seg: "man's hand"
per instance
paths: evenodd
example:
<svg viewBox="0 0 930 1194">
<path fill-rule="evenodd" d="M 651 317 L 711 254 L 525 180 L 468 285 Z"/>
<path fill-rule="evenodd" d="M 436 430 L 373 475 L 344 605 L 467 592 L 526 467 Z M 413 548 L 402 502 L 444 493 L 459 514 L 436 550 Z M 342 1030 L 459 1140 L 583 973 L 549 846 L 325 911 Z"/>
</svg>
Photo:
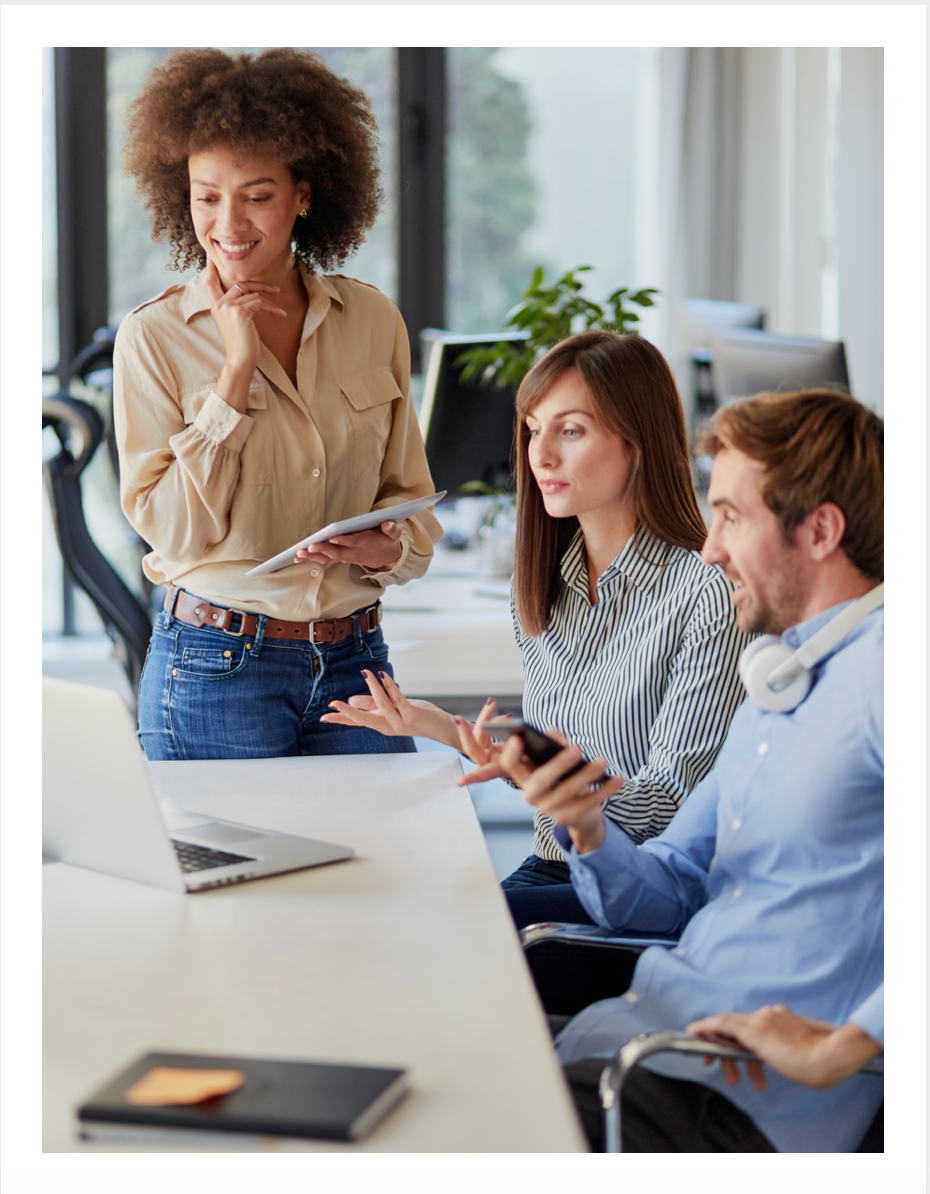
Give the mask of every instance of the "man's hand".
<svg viewBox="0 0 930 1194">
<path fill-rule="evenodd" d="M 840 1027 L 826 1022 L 798 1015 L 782 1004 L 764 1006 L 751 1013 L 724 1013 L 703 1018 L 688 1025 L 687 1031 L 699 1036 L 724 1037 L 758 1056 L 781 1074 L 814 1089 L 827 1089 L 848 1077 L 883 1052 L 883 1047 L 852 1021 Z M 721 1068 L 730 1086 L 740 1081 L 738 1064 L 733 1059 L 721 1059 Z M 746 1071 L 757 1090 L 765 1090 L 766 1079 L 759 1063 L 748 1063 Z M 705 1058 L 705 1064 L 712 1064 L 712 1058 Z"/>
<path fill-rule="evenodd" d="M 518 735 L 511 735 L 500 757 L 500 766 L 523 790 L 525 799 L 557 823 L 566 827 L 577 852 L 583 854 L 596 849 L 604 840 L 606 829 L 602 808 L 603 803 L 620 789 L 624 782 L 623 776 L 605 778 L 608 764 L 605 759 L 596 759 L 567 777 L 566 773 L 582 759 L 581 748 L 567 745 L 567 739 L 556 730 L 550 729 L 545 732 L 567 747 L 542 766 L 536 767 L 523 755 L 523 744 Z M 603 781 L 595 790 L 590 785 Z"/>
<path fill-rule="evenodd" d="M 388 570 L 399 561 L 402 549 L 399 543 L 401 531 L 399 524 L 386 519 L 377 529 L 335 536 L 329 540 L 300 549 L 295 556 L 295 562 L 313 562 L 325 566 L 334 562 L 353 563 L 375 570 Z"/>
</svg>

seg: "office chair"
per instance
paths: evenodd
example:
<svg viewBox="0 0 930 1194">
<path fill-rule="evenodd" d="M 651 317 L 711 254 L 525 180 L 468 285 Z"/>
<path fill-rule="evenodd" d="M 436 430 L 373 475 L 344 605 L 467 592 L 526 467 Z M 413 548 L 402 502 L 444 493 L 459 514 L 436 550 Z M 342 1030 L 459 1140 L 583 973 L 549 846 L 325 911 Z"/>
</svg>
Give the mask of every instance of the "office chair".
<svg viewBox="0 0 930 1194">
<path fill-rule="evenodd" d="M 120 465 L 116 440 L 113 415 L 113 355 L 118 327 L 101 327 L 94 332 L 92 342 L 81 350 L 72 361 L 68 371 L 66 387 L 76 379 L 103 392 L 102 411 L 104 434 L 108 457 L 117 485 L 120 480 Z M 155 587 L 141 569 L 141 560 L 152 548 L 130 527 L 129 535 L 136 548 L 140 563 L 139 583 L 147 608 L 151 609 Z"/>
<path fill-rule="evenodd" d="M 84 516 L 80 478 L 104 436 L 104 422 L 93 407 L 63 391 L 43 399 L 43 427 L 52 426 L 62 448 L 42 465 L 57 540 L 65 568 L 72 581 L 89 596 L 102 620 L 107 633 L 115 644 L 115 654 L 123 666 L 133 691 L 137 690 L 152 628 L 147 611 L 92 541 Z"/>
<path fill-rule="evenodd" d="M 107 394 L 103 423 L 108 454 L 115 477 L 119 481 L 119 463 L 113 426 L 112 401 L 113 384 L 112 379 L 113 362 L 116 328 L 102 327 L 94 332 L 92 343 L 84 347 L 73 359 L 64 382 L 66 389 L 74 379 L 89 385 L 96 385 Z"/>
<path fill-rule="evenodd" d="M 663 1052 L 726 1058 L 742 1061 L 761 1061 L 756 1055 L 741 1048 L 701 1039 L 686 1033 L 664 1031 L 641 1035 L 628 1042 L 602 1072 L 599 1087 L 600 1099 L 605 1112 L 606 1152 L 622 1152 L 621 1094 L 624 1082 L 632 1069 L 647 1057 Z M 883 1152 L 883 1103 L 882 1103 L 856 1152 Z M 860 1072 L 883 1075 L 883 1062 L 871 1061 L 862 1067 Z"/>
<path fill-rule="evenodd" d="M 631 1070 L 647 1057 L 659 1052 L 674 1052 L 746 1061 L 760 1060 L 756 1055 L 739 1048 L 700 1039 L 685 1033 L 667 1031 L 641 1035 L 628 1042 L 602 1072 L 599 1093 L 605 1114 L 606 1152 L 622 1152 L 621 1096 L 623 1084 Z M 622 935 L 603 927 L 548 922 L 528 926 L 519 933 L 524 952 L 545 941 L 554 941 L 570 946 L 592 946 L 638 953 L 651 946 L 671 948 L 677 944 L 677 938 L 643 934 Z M 856 1152 L 883 1152 L 883 1103 L 859 1146 Z M 862 1072 L 883 1075 L 883 1062 L 873 1061 L 862 1067 Z"/>
</svg>

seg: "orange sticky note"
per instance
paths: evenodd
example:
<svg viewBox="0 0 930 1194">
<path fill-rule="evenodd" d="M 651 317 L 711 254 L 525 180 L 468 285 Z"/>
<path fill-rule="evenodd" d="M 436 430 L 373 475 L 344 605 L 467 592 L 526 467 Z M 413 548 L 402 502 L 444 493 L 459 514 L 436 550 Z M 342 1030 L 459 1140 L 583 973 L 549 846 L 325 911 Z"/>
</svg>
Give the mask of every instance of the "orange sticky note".
<svg viewBox="0 0 930 1194">
<path fill-rule="evenodd" d="M 220 1095 L 226 1094 L 240 1087 L 245 1081 L 245 1075 L 237 1070 L 175 1068 L 158 1066 L 152 1069 L 125 1091 L 124 1096 L 128 1102 L 139 1105 L 195 1104 Z"/>
</svg>

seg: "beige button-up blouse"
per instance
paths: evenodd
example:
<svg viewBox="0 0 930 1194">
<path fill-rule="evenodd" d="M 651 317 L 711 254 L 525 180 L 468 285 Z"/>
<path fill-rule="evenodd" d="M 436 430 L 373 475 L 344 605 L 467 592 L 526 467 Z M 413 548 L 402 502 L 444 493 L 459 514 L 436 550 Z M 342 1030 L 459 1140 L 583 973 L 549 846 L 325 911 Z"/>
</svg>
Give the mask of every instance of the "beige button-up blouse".
<svg viewBox="0 0 930 1194">
<path fill-rule="evenodd" d="M 298 622 L 341 617 L 374 602 L 389 583 L 401 584 L 424 573 L 442 528 L 429 510 L 401 524 L 401 558 L 390 570 L 374 572 L 354 564 L 305 562 L 269 575 L 248 578 L 246 571 L 331 522 L 429 494 L 433 487 L 409 390 L 409 346 L 403 321 L 395 305 L 375 288 L 341 275 L 315 275 L 301 272 L 310 299 L 298 357 L 296 390 L 276 358 L 264 347 L 249 390 L 247 415 L 236 412 L 213 389 L 226 358 L 224 342 L 211 314 L 202 275 L 139 307 L 122 321 L 116 341 L 114 367 L 114 419 L 120 457 L 122 506 L 131 524 L 152 548 L 142 566 L 154 583 L 171 583 L 215 603 Z"/>
</svg>

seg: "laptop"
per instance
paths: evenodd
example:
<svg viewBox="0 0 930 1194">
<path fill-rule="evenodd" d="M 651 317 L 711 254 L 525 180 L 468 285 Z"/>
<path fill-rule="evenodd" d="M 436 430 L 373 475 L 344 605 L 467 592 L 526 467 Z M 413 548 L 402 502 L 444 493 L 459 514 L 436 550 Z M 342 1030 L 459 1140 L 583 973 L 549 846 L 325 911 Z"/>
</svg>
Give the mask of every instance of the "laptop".
<svg viewBox="0 0 930 1194">
<path fill-rule="evenodd" d="M 171 832 L 157 803 L 130 712 L 118 692 L 43 677 L 43 857 L 61 861 L 178 892 L 192 892 L 344 860 L 354 855 L 354 849 L 189 812 L 169 812 Z"/>
</svg>

